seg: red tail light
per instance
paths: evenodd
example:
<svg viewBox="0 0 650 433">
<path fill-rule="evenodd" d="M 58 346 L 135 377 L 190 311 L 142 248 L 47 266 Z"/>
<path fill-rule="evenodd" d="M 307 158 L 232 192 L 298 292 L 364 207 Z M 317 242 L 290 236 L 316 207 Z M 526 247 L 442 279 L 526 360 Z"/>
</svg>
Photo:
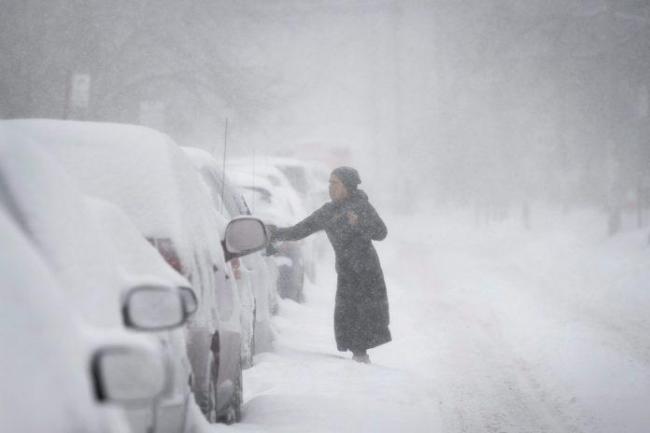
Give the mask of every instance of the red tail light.
<svg viewBox="0 0 650 433">
<path fill-rule="evenodd" d="M 183 274 L 183 269 L 181 261 L 174 247 L 173 243 L 171 239 L 165 238 L 146 238 L 159 252 L 168 264 L 178 272 L 178 273 Z"/>
<path fill-rule="evenodd" d="M 235 278 L 235 279 L 240 280 L 241 278 L 241 264 L 239 258 L 235 258 L 230 261 L 232 271 Z"/>
</svg>

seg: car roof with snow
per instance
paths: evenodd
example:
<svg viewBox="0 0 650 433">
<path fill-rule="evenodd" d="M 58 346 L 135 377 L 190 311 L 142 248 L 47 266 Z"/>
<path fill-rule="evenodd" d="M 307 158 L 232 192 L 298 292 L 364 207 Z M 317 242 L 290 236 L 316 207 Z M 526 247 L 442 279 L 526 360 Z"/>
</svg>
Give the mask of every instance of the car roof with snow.
<svg viewBox="0 0 650 433">
<path fill-rule="evenodd" d="M 241 158 L 228 161 L 227 164 L 227 173 L 234 172 L 240 172 L 249 173 L 252 175 L 267 177 L 274 187 L 287 187 L 293 189 L 289 180 L 287 177 L 279 168 L 272 164 L 267 163 L 263 157 L 255 161 L 246 158 L 244 159 Z"/>
<path fill-rule="evenodd" d="M 319 161 L 315 160 L 307 160 L 287 157 L 267 156 L 257 159 L 254 165 L 255 171 L 264 174 L 270 174 L 277 175 L 278 170 L 285 179 L 290 180 L 288 174 L 283 171 L 281 167 L 304 169 L 309 176 L 315 176 L 314 181 L 318 183 L 327 183 L 329 175 L 329 171 L 326 165 Z M 252 167 L 253 163 L 249 159 L 239 158 L 229 162 L 233 167 L 237 166 L 246 167 Z"/>
<path fill-rule="evenodd" d="M 285 194 L 283 194 L 282 188 L 274 187 L 268 179 L 262 176 L 253 176 L 249 173 L 229 171 L 229 179 L 237 186 L 244 197 L 253 215 L 257 216 L 268 223 L 287 225 L 295 223 L 297 217 L 295 208 Z"/>
<path fill-rule="evenodd" d="M 328 185 L 329 173 L 325 165 L 317 161 L 311 160 L 305 160 L 282 157 L 270 157 L 265 159 L 265 162 L 279 168 L 289 181 L 294 189 L 305 199 L 309 199 L 311 194 L 319 192 L 326 191 Z"/>
<path fill-rule="evenodd" d="M 240 170 L 231 169 L 227 171 L 228 175 L 228 178 L 232 183 L 241 187 L 252 187 L 254 186 L 267 189 L 267 190 L 272 191 L 276 190 L 278 187 L 273 185 L 273 184 L 267 177 L 257 173 L 253 174 L 252 172 Z"/>
<path fill-rule="evenodd" d="M 242 186 L 263 188 L 276 195 L 282 195 L 289 203 L 290 209 L 289 211 L 299 217 L 303 217 L 307 216 L 305 207 L 298 193 L 285 175 L 279 168 L 271 165 L 257 164 L 254 166 L 246 160 L 237 160 L 227 166 L 227 176 L 233 183 Z"/>
<path fill-rule="evenodd" d="M 225 222 L 215 219 L 209 196 L 209 192 L 192 164 L 172 139 L 166 135 L 146 127 L 122 124 L 35 119 L 0 121 L 0 131 L 24 137 L 35 142 L 56 157 L 62 164 L 78 181 L 80 186 L 87 194 L 105 199 L 117 205 L 126 212 L 141 232 L 150 238 L 171 238 L 179 254 L 186 262 L 192 262 L 195 249 L 200 248 L 222 256 L 220 242 L 225 230 Z"/>
<path fill-rule="evenodd" d="M 303 159 L 287 157 L 274 156 L 272 157 L 267 157 L 263 160 L 268 164 L 271 164 L 277 166 L 291 166 L 308 168 L 309 169 L 315 167 L 321 168 L 325 168 L 324 164 L 316 160 L 308 159 Z"/>
</svg>

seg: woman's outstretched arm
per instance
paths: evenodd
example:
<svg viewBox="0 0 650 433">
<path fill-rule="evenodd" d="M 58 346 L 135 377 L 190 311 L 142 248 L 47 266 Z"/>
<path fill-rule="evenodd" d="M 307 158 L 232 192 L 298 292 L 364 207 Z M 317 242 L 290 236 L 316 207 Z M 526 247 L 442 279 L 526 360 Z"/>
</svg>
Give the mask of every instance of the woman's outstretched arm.
<svg viewBox="0 0 650 433">
<path fill-rule="evenodd" d="M 280 228 L 278 227 L 271 230 L 271 241 L 294 241 L 302 239 L 318 231 L 323 230 L 326 218 L 328 205 L 327 203 L 306 218 L 293 226 L 284 228 Z"/>
</svg>

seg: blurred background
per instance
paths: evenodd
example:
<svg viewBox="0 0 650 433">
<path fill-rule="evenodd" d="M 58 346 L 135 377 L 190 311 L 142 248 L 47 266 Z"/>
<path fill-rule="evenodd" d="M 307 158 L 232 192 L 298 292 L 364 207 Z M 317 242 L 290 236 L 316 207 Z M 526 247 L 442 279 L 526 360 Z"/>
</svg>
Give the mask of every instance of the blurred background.
<svg viewBox="0 0 650 433">
<path fill-rule="evenodd" d="M 613 235 L 624 223 L 645 227 L 650 199 L 650 6 L 648 0 L 456 0 L 406 1 L 332 0 L 220 1 L 211 0 L 0 0 L 0 118 L 44 117 L 108 121 L 144 124 L 168 133 L 180 144 L 203 148 L 222 158 L 227 137 L 227 155 L 258 157 L 281 155 L 320 160 L 331 167 L 344 164 L 358 166 L 372 200 L 406 213 L 430 205 L 469 209 L 478 221 L 495 221 L 514 215 L 528 225 L 539 203 L 559 206 L 566 211 L 582 206 L 602 211 L 607 229 Z"/>
</svg>

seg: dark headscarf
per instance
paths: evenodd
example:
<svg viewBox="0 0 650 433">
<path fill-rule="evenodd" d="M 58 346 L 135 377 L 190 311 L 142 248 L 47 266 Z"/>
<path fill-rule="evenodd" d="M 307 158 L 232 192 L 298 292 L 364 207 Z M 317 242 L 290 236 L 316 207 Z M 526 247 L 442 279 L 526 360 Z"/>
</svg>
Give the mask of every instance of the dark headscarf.
<svg viewBox="0 0 650 433">
<path fill-rule="evenodd" d="M 356 169 L 347 166 L 343 166 L 337 168 L 333 170 L 331 174 L 339 178 L 349 192 L 352 192 L 356 190 L 361 181 L 360 177 Z"/>
</svg>

